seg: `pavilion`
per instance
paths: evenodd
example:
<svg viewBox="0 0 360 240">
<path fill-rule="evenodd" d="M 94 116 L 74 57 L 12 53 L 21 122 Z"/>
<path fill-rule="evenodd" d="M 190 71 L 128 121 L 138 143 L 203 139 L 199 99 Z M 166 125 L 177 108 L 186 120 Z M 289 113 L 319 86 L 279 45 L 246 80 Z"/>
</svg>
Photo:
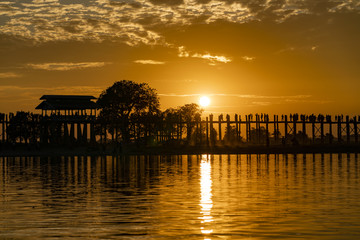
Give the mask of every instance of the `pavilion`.
<svg viewBox="0 0 360 240">
<path fill-rule="evenodd" d="M 43 95 L 39 100 L 43 100 L 35 109 L 42 109 L 42 116 L 54 116 L 54 115 L 58 116 L 67 117 L 71 116 L 78 117 L 83 117 L 96 116 L 96 110 L 98 106 L 94 101 L 96 98 L 92 96 L 78 95 Z"/>
</svg>

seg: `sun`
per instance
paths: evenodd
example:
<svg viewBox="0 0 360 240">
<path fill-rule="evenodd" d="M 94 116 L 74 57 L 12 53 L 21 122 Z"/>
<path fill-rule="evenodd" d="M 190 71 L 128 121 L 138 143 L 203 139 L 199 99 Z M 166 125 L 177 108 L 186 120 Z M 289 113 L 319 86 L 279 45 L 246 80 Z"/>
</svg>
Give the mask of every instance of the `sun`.
<svg viewBox="0 0 360 240">
<path fill-rule="evenodd" d="M 199 103 L 201 107 L 207 107 L 210 103 L 210 98 L 206 96 L 202 96 L 199 100 Z"/>
</svg>

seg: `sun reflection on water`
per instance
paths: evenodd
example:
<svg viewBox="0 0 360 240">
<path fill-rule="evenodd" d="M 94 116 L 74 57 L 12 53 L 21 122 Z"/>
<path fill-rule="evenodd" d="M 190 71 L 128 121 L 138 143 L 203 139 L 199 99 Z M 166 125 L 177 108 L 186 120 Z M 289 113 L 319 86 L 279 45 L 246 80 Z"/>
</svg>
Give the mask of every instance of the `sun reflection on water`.
<svg viewBox="0 0 360 240">
<path fill-rule="evenodd" d="M 212 191 L 211 168 L 211 163 L 208 155 L 202 155 L 200 167 L 200 186 L 201 198 L 200 200 L 201 212 L 200 212 L 202 216 L 200 217 L 202 225 L 201 229 L 201 233 L 204 234 L 211 234 L 213 231 L 210 226 L 209 223 L 213 222 L 213 218 L 211 215 L 211 211 L 213 206 L 212 197 Z M 211 239 L 209 238 L 204 238 L 209 240 Z"/>
</svg>

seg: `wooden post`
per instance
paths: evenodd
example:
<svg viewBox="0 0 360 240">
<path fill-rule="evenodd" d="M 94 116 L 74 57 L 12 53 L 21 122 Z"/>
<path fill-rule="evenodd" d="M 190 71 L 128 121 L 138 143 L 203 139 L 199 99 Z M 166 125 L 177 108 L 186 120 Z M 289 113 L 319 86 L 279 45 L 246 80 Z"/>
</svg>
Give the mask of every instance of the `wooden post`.
<svg viewBox="0 0 360 240">
<path fill-rule="evenodd" d="M 277 136 L 278 138 L 277 134 L 278 136 L 277 132 L 276 117 L 278 116 L 274 115 L 273 115 L 274 129 L 274 139 L 276 143 L 277 141 Z"/>
<path fill-rule="evenodd" d="M 307 143 L 306 142 L 306 117 L 307 116 L 303 115 L 302 122 L 302 128 L 303 140 L 303 144 Z"/>
<path fill-rule="evenodd" d="M 180 140 L 182 140 L 182 134 L 183 136 L 182 131 L 182 117 L 180 113 L 179 118 L 179 126 Z"/>
<path fill-rule="evenodd" d="M 249 141 L 250 143 L 253 139 L 252 138 L 251 132 L 251 129 L 252 115 L 250 114 L 248 118 L 248 125 L 249 137 Z"/>
<path fill-rule="evenodd" d="M 91 143 L 95 143 L 96 142 L 95 133 L 95 129 L 94 122 L 93 120 L 90 124 L 90 141 Z"/>
<path fill-rule="evenodd" d="M 239 115 L 238 122 L 238 138 L 239 142 L 241 139 L 241 123 L 242 119 L 241 121 L 241 115 Z"/>
<path fill-rule="evenodd" d="M 202 145 L 202 122 L 200 116 L 198 120 L 199 127 L 198 131 L 197 131 L 199 135 L 200 145 Z"/>
<path fill-rule="evenodd" d="M 78 143 L 82 143 L 82 135 L 81 124 L 79 121 L 77 124 L 77 141 Z"/>
<path fill-rule="evenodd" d="M 6 132 L 5 127 L 5 115 L 2 115 L 1 124 L 2 122 L 2 143 L 5 143 L 5 136 Z"/>
<path fill-rule="evenodd" d="M 238 119 L 238 114 L 235 114 L 235 137 L 236 141 L 239 141 L 240 140 L 238 132 L 239 132 Z"/>
<path fill-rule="evenodd" d="M 329 144 L 332 144 L 333 140 L 332 142 L 333 139 L 332 130 L 332 121 L 331 116 L 328 116 L 329 126 Z"/>
<path fill-rule="evenodd" d="M 342 120 L 340 114 L 338 117 L 338 142 L 342 142 Z"/>
<path fill-rule="evenodd" d="M 346 119 L 346 131 L 347 143 L 350 143 L 350 126 L 349 121 L 349 117 L 347 114 Z"/>
<path fill-rule="evenodd" d="M 35 127 L 36 123 L 35 122 L 36 120 L 34 116 L 32 116 L 31 120 L 31 124 L 30 128 L 33 129 L 30 131 L 34 133 L 35 131 Z M 31 139 L 31 142 L 34 144 L 38 142 L 36 135 L 37 134 L 33 134 L 32 137 L 30 134 L 29 139 Z"/>
<path fill-rule="evenodd" d="M 222 114 L 218 116 L 218 120 L 219 134 L 219 141 L 221 142 L 222 141 L 222 137 L 221 124 L 222 119 L 223 115 Z"/>
<path fill-rule="evenodd" d="M 354 131 L 355 143 L 358 143 L 358 131 L 357 124 L 357 120 L 356 115 L 353 119 L 354 123 Z"/>
<path fill-rule="evenodd" d="M 293 137 L 295 142 L 297 139 L 296 135 L 297 133 L 297 116 L 299 115 L 294 114 L 293 117 Z"/>
<path fill-rule="evenodd" d="M 229 142 L 230 138 L 231 129 L 230 120 L 230 115 L 228 114 L 226 115 L 227 125 L 227 134 L 228 132 L 227 138 L 229 139 L 227 139 Z"/>
<path fill-rule="evenodd" d="M 5 124 L 4 122 L 6 131 L 5 133 L 6 139 L 7 144 L 9 142 L 8 127 L 8 121 L 9 117 L 7 113 L 5 116 Z"/>
<path fill-rule="evenodd" d="M 20 125 L 19 130 L 20 130 L 19 133 L 19 139 L 20 145 L 22 143 L 23 131 L 23 127 L 21 123 L 17 123 Z"/>
<path fill-rule="evenodd" d="M 312 119 L 312 142 L 315 143 L 315 119 Z"/>
<path fill-rule="evenodd" d="M 321 140 L 321 144 L 324 144 L 324 119 L 322 115 L 320 121 L 320 126 Z"/>
<path fill-rule="evenodd" d="M 46 144 L 50 143 L 49 142 L 49 126 L 48 122 L 49 124 L 48 120 L 46 120 L 42 123 L 44 124 L 43 129 L 43 140 L 42 142 Z"/>
<path fill-rule="evenodd" d="M 249 128 L 248 124 L 249 120 L 249 116 L 247 115 L 245 115 L 246 119 L 245 121 L 246 133 L 246 142 L 249 142 Z"/>
<path fill-rule="evenodd" d="M 256 115 L 256 129 L 258 141 L 258 144 L 262 143 L 261 142 L 261 136 L 260 121 L 260 117 L 257 113 Z"/>
<path fill-rule="evenodd" d="M 74 122 L 71 122 L 70 129 L 70 135 L 69 133 L 70 137 L 70 142 L 73 143 L 74 143 L 75 136 L 74 135 L 74 131 L 75 125 L 74 127 Z"/>
<path fill-rule="evenodd" d="M 83 127 L 83 142 L 86 143 L 88 142 L 88 133 L 87 124 L 88 123 L 84 122 Z"/>
<path fill-rule="evenodd" d="M 269 146 L 270 145 L 269 132 L 269 119 L 268 115 L 263 116 L 265 117 L 266 125 L 266 146 Z"/>
<path fill-rule="evenodd" d="M 113 143 L 117 142 L 115 141 L 116 139 L 116 133 L 117 135 L 116 131 L 116 127 L 115 127 L 112 132 L 111 135 L 112 144 Z"/>
<path fill-rule="evenodd" d="M 279 117 L 280 116 L 276 115 L 276 127 L 277 131 L 276 136 L 277 134 L 277 141 L 279 138 L 280 131 L 279 128 Z"/>
<path fill-rule="evenodd" d="M 214 130 L 213 125 L 213 116 L 211 113 L 209 117 L 210 117 L 210 142 L 212 146 L 215 144 L 214 134 L 213 131 L 214 131 L 213 128 Z"/>
<path fill-rule="evenodd" d="M 68 125 L 67 121 L 65 121 L 63 122 L 64 126 L 64 133 L 63 140 L 65 144 L 68 144 L 69 142 L 69 134 Z"/>
<path fill-rule="evenodd" d="M 287 141 L 288 135 L 288 122 L 287 115 L 285 115 L 285 123 L 284 121 L 285 127 L 285 143 Z"/>
<path fill-rule="evenodd" d="M 210 143 L 209 138 L 209 128 L 208 123 L 209 125 L 208 118 L 207 116 L 206 119 L 206 145 L 209 146 L 209 141 Z"/>
</svg>

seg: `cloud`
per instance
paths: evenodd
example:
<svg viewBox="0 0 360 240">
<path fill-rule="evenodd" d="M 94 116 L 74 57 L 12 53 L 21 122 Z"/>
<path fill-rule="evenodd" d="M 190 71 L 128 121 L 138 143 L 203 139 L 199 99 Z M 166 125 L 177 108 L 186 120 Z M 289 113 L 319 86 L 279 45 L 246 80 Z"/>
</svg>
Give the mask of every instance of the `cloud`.
<svg viewBox="0 0 360 240">
<path fill-rule="evenodd" d="M 291 103 L 308 103 L 321 104 L 325 104 L 332 103 L 335 101 L 329 100 L 316 100 L 300 99 L 285 99 L 286 102 Z"/>
<path fill-rule="evenodd" d="M 180 46 L 179 48 L 178 46 L 178 57 L 188 57 L 190 56 L 189 52 L 186 51 L 184 46 Z"/>
<path fill-rule="evenodd" d="M 21 75 L 16 73 L 10 72 L 6 72 L 4 73 L 0 73 L 0 78 L 18 78 L 23 76 Z"/>
<path fill-rule="evenodd" d="M 242 94 L 212 94 L 215 96 L 221 96 L 236 97 L 240 98 L 257 99 L 300 99 L 309 98 L 312 96 L 310 95 L 277 95 L 279 96 L 273 95 L 260 95 Z"/>
<path fill-rule="evenodd" d="M 234 97 L 248 99 L 305 99 L 313 97 L 310 95 L 277 95 L 279 96 L 273 95 L 261 95 L 241 94 L 226 94 L 218 93 L 216 94 L 206 94 L 207 96 L 211 96 L 230 97 Z M 167 93 L 163 93 L 158 95 L 161 95 L 159 96 L 174 97 L 185 97 L 200 96 L 200 94 L 185 94 Z"/>
<path fill-rule="evenodd" d="M 251 62 L 255 60 L 255 57 L 243 56 L 242 58 L 244 61 Z"/>
<path fill-rule="evenodd" d="M 178 46 L 178 57 L 186 57 L 199 58 L 204 59 L 209 61 L 209 65 L 215 65 L 218 63 L 228 63 L 232 61 L 231 59 L 224 56 L 222 56 L 212 55 L 208 53 L 204 54 L 196 53 L 192 54 L 186 50 L 184 46 L 180 46 L 179 48 Z"/>
<path fill-rule="evenodd" d="M 260 102 L 252 102 L 252 104 L 262 106 L 268 106 L 272 104 L 271 102 L 266 102 L 260 101 L 262 102 L 258 101 Z"/>
<path fill-rule="evenodd" d="M 65 63 L 67 62 L 64 62 L 60 63 L 50 63 L 32 64 L 28 64 L 26 65 L 27 67 L 39 70 L 56 71 L 61 71 L 78 70 L 88 68 L 96 68 L 105 66 L 105 65 L 109 63 L 103 62 L 81 62 L 75 63 L 71 62 Z"/>
<path fill-rule="evenodd" d="M 170 93 L 166 93 L 162 94 L 160 93 L 157 95 L 167 97 L 189 97 L 200 96 L 200 94 L 180 94 Z"/>
<path fill-rule="evenodd" d="M 157 65 L 161 65 L 165 64 L 165 62 L 152 60 L 135 60 L 134 63 L 142 64 Z"/>
<path fill-rule="evenodd" d="M 152 4 L 157 5 L 166 5 L 171 6 L 183 4 L 185 2 L 182 0 L 149 0 Z"/>
<path fill-rule="evenodd" d="M 228 63 L 232 61 L 232 60 L 224 56 L 219 56 L 207 54 L 199 54 L 197 53 L 192 55 L 193 58 L 200 58 L 205 59 L 209 61 L 210 61 L 209 65 L 216 65 L 216 63 Z"/>
<path fill-rule="evenodd" d="M 265 19 L 269 19 L 282 22 L 293 16 L 323 13 L 348 11 L 359 12 L 359 2 L 352 0 L 323 0 L 319 1 L 309 0 L 294 1 L 286 0 L 261 0 L 257 1 L 243 0 L 140 0 L 96 0 L 91 1 L 79 0 L 75 1 L 63 0 L 18 0 L 12 1 L 0 2 L 0 33 L 32 40 L 37 42 L 60 41 L 66 41 L 70 40 L 81 41 L 87 40 L 99 42 L 108 40 L 122 42 L 132 46 L 139 44 L 153 45 L 158 44 L 166 44 L 166 42 L 157 27 L 166 27 L 191 25 L 195 23 L 203 23 L 207 24 L 222 21 L 239 24 L 251 21 L 261 21 Z"/>
</svg>

